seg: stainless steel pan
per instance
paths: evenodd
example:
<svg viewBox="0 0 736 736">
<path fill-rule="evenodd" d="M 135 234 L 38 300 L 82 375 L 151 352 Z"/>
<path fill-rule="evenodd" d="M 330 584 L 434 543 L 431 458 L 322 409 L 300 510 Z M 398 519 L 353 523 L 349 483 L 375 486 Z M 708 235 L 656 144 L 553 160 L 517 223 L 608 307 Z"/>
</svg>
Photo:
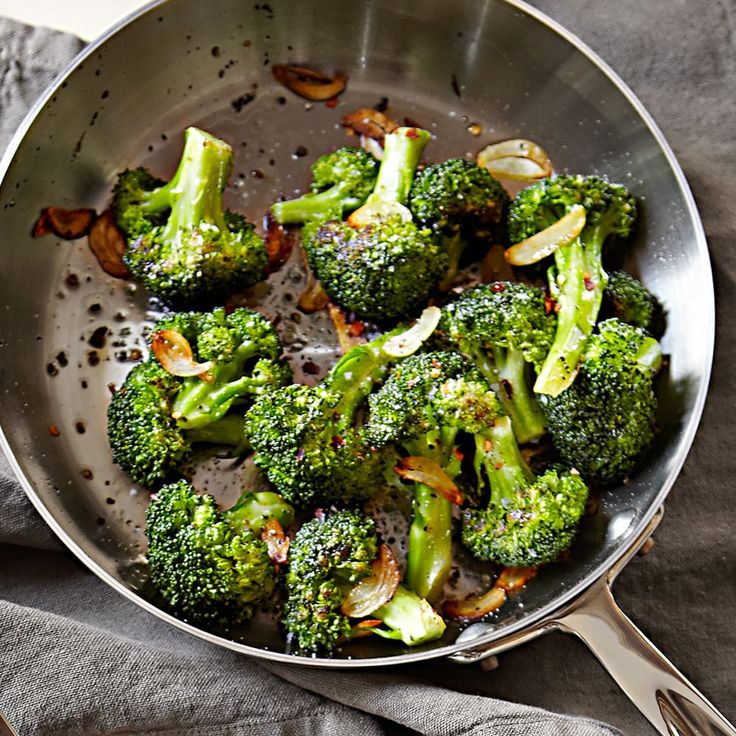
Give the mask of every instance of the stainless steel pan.
<svg viewBox="0 0 736 736">
<path fill-rule="evenodd" d="M 29 115 L 1 163 L 0 212 L 2 227 L 0 310 L 0 413 L 6 449 L 31 500 L 63 541 L 104 581 L 148 611 L 201 638 L 250 655 L 312 666 L 359 667 L 395 664 L 442 656 L 471 662 L 557 627 L 577 634 L 585 640 L 631 698 L 663 734 L 736 734 L 616 607 L 609 590 L 616 573 L 651 532 L 691 444 L 704 403 L 713 351 L 714 309 L 707 247 L 692 196 L 670 149 L 641 104 L 601 60 L 568 33 L 523 3 L 499 0 L 416 3 L 398 0 L 245 3 L 241 0 L 174 0 L 153 4 L 86 49 Z M 123 361 L 138 344 L 147 306 L 144 295 L 102 274 L 85 245 L 30 239 L 30 227 L 43 205 L 104 207 L 115 171 L 145 161 L 162 173 L 173 166 L 185 124 L 199 124 L 235 143 L 237 167 L 229 203 L 256 218 L 279 193 L 290 193 L 306 181 L 309 159 L 346 139 L 337 123 L 342 112 L 389 97 L 393 112 L 415 119 L 438 135 L 427 153 L 433 158 L 475 151 L 486 142 L 519 135 L 537 140 L 548 149 L 558 169 L 601 173 L 626 182 L 644 201 L 644 222 L 628 263 L 665 302 L 669 325 L 663 344 L 672 361 L 661 386 L 661 437 L 648 462 L 629 484 L 603 495 L 599 514 L 586 521 L 571 561 L 549 567 L 491 621 L 462 631 L 451 627 L 443 641 L 412 651 L 366 638 L 331 660 L 290 657 L 271 621 L 259 620 L 231 640 L 200 631 L 159 610 L 146 587 L 142 561 L 144 496 L 111 464 L 104 431 L 109 382 L 118 383 L 130 367 Z M 331 357 L 323 316 L 293 319 L 284 299 L 300 290 L 300 269 L 292 264 L 270 279 L 270 294 L 255 294 L 268 310 L 279 302 L 294 364 Z M 286 60 L 349 73 L 350 83 L 337 111 L 322 104 L 307 105 L 275 85 L 268 65 Z M 234 496 L 250 470 L 221 466 L 219 494 Z M 87 344 L 91 334 L 103 325 L 110 330 L 102 349 Z M 478 138 L 468 128 L 477 121 L 484 129 Z"/>
</svg>

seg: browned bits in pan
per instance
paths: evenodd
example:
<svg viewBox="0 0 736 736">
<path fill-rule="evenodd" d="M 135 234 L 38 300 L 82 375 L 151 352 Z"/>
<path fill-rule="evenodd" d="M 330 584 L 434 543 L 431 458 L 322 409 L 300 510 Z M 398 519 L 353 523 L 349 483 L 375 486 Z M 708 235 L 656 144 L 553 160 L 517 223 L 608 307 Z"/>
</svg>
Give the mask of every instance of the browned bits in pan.
<svg viewBox="0 0 736 736">
<path fill-rule="evenodd" d="M 118 278 L 128 278 L 129 272 L 122 259 L 126 246 L 125 239 L 122 233 L 115 223 L 111 210 L 106 210 L 95 221 L 89 233 L 89 245 L 104 271 L 111 276 Z"/>
<path fill-rule="evenodd" d="M 382 141 L 386 134 L 392 133 L 399 127 L 397 123 L 382 112 L 372 108 L 363 107 L 343 116 L 342 121 L 342 125 L 352 130 L 358 134 L 363 135 L 376 140 Z"/>
<path fill-rule="evenodd" d="M 266 267 L 266 273 L 269 274 L 278 270 L 286 261 L 289 257 L 294 247 L 296 238 L 295 231 L 286 229 L 268 214 L 265 219 L 266 239 L 265 237 L 267 255 L 268 259 Z"/>
<path fill-rule="evenodd" d="M 43 209 L 32 230 L 33 237 L 38 237 L 48 234 L 53 234 L 63 239 L 70 240 L 81 238 L 89 233 L 96 216 L 95 210 L 90 208 L 68 209 L 57 207 L 49 207 Z"/>
<path fill-rule="evenodd" d="M 343 92 L 347 83 L 347 77 L 344 73 L 338 72 L 332 77 L 315 70 L 300 66 L 275 64 L 272 68 L 272 72 L 277 81 L 293 92 L 306 99 L 313 101 L 325 101 L 335 97 Z"/>
</svg>

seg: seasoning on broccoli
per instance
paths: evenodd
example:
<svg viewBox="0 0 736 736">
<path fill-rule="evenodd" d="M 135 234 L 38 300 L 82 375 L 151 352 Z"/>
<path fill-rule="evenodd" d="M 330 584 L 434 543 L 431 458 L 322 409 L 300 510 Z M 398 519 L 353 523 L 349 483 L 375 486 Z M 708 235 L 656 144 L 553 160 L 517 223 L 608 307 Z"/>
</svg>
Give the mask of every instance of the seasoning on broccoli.
<svg viewBox="0 0 736 736">
<path fill-rule="evenodd" d="M 500 416 L 482 437 L 477 437 L 474 463 L 480 479 L 485 479 L 490 489 L 488 503 L 485 509 L 464 509 L 462 519 L 462 542 L 476 557 L 503 565 L 534 567 L 553 561 L 572 545 L 580 519 L 584 513 L 589 490 L 578 472 L 561 468 L 550 468 L 540 476 L 535 476 L 521 456 L 508 416 Z"/>
<path fill-rule="evenodd" d="M 152 498 L 146 512 L 147 555 L 151 582 L 172 608 L 186 620 L 220 628 L 237 626 L 249 621 L 256 605 L 269 601 L 275 589 L 276 577 L 267 546 L 258 536 L 263 523 L 265 501 L 270 518 L 277 518 L 288 525 L 293 521 L 293 510 L 276 496 L 253 503 L 249 493 L 230 511 L 220 511 L 214 498 L 207 494 L 200 494 L 187 482 L 182 480 L 162 487 Z"/>
<path fill-rule="evenodd" d="M 291 385 L 264 396 L 249 410 L 246 419 L 246 434 L 256 452 L 254 460 L 280 492 L 291 502 L 300 507 L 309 507 L 317 503 L 338 505 L 368 499 L 381 486 L 385 462 L 383 451 L 367 442 L 358 420 L 368 395 L 400 357 L 418 349 L 434 328 L 439 315 L 438 308 L 430 308 L 426 313 L 437 313 L 429 331 L 424 331 L 422 317 L 413 328 L 400 327 L 366 344 L 357 346 L 345 354 L 318 386 Z M 406 344 L 398 351 L 391 349 L 396 340 L 406 337 Z"/>
<path fill-rule="evenodd" d="M 623 185 L 612 183 L 598 176 L 570 175 L 544 179 L 522 190 L 510 205 L 508 217 L 509 236 L 512 243 L 517 243 L 554 224 L 575 206 L 582 206 L 585 211 L 585 224 L 580 235 L 569 244 L 558 247 L 553 253 L 554 265 L 548 272 L 550 291 L 557 304 L 557 327 L 554 342 L 539 372 L 534 388 L 535 393 L 557 396 L 573 382 L 586 341 L 595 327 L 608 276 L 602 266 L 602 252 L 607 240 L 614 237 L 629 238 L 637 218 L 636 201 Z"/>
<path fill-rule="evenodd" d="M 538 369 L 543 363 L 552 343 L 555 330 L 555 317 L 546 310 L 544 293 L 538 288 L 515 282 L 496 282 L 468 289 L 443 308 L 441 320 L 436 334 L 444 345 L 458 350 L 471 360 L 494 387 L 505 411 L 511 416 L 514 432 L 519 442 L 524 443 L 537 439 L 545 433 L 546 419 L 534 396 L 531 386 L 530 365 Z"/>
<path fill-rule="evenodd" d="M 603 294 L 602 316 L 617 318 L 626 323 L 643 328 L 656 338 L 660 338 L 664 332 L 665 324 L 664 309 L 656 297 L 638 280 L 626 272 L 618 271 L 610 274 L 608 282 Z"/>
<path fill-rule="evenodd" d="M 659 343 L 641 328 L 611 318 L 599 324 L 599 332 L 588 340 L 578 375 L 574 383 L 557 397 L 544 397 L 542 402 L 548 421 L 553 442 L 564 461 L 576 467 L 587 480 L 609 485 L 620 481 L 631 472 L 651 444 L 655 436 L 657 403 L 652 385 L 663 360 Z"/>
<path fill-rule="evenodd" d="M 448 255 L 448 269 L 440 285 L 441 290 L 447 289 L 457 275 L 461 259 L 472 244 L 481 242 L 487 244 L 497 237 L 498 226 L 504 215 L 509 199 L 504 187 L 484 168 L 472 161 L 461 158 L 455 158 L 439 163 L 431 164 L 419 171 L 412 185 L 408 205 L 417 223 L 433 230 Z"/>
<path fill-rule="evenodd" d="M 339 511 L 322 518 L 316 518 L 303 525 L 296 534 L 290 548 L 283 622 L 289 639 L 297 651 L 308 653 L 331 652 L 340 642 L 349 640 L 358 630 L 355 622 L 340 609 L 353 588 L 370 575 L 379 550 L 374 521 L 360 512 Z M 366 613 L 374 622 L 380 621 L 381 625 L 370 629 L 374 634 L 412 646 L 438 639 L 444 632 L 446 624 L 427 602 L 399 584 L 389 601 Z"/>
<path fill-rule="evenodd" d="M 424 304 L 447 270 L 447 255 L 430 230 L 415 223 L 406 205 L 415 170 L 423 150 L 430 137 L 429 132 L 416 128 L 400 128 L 385 137 L 384 155 L 375 187 L 365 204 L 351 215 L 348 220 L 314 221 L 305 227 L 303 237 L 310 265 L 330 298 L 341 307 L 364 318 L 381 321 L 404 317 Z"/>
<path fill-rule="evenodd" d="M 134 367 L 112 399 L 108 409 L 108 435 L 114 459 L 134 481 L 153 487 L 176 474 L 190 455 L 194 444 L 201 443 L 244 448 L 246 443 L 243 431 L 243 408 L 255 398 L 288 382 L 292 376 L 288 366 L 280 357 L 282 349 L 278 336 L 269 322 L 259 314 L 243 308 L 237 309 L 230 314 L 220 308 L 204 313 L 178 313 L 163 319 L 154 328 L 153 339 L 172 333 L 179 336 L 192 350 L 193 360 L 206 361 L 204 374 L 185 377 L 171 374 L 152 353 L 147 361 Z"/>
<path fill-rule="evenodd" d="M 317 159 L 312 166 L 312 183 L 310 192 L 296 199 L 275 203 L 271 208 L 271 214 L 280 224 L 297 224 L 316 219 L 321 221 L 331 218 L 338 219 L 361 206 L 372 192 L 375 185 L 379 164 L 373 156 L 362 148 L 350 147 L 343 147 Z"/>
<path fill-rule="evenodd" d="M 121 172 L 114 190 L 112 208 L 117 223 L 126 237 L 127 246 L 123 259 L 132 274 L 154 294 L 175 308 L 206 307 L 224 303 L 229 296 L 263 279 L 267 258 L 265 245 L 252 226 L 241 216 L 224 209 L 223 193 L 233 166 L 233 150 L 228 144 L 199 129 L 191 127 L 185 131 L 184 150 L 175 176 L 167 183 L 153 177 L 143 168 Z"/>
<path fill-rule="evenodd" d="M 378 392 L 369 397 L 370 413 L 366 431 L 371 442 L 380 447 L 396 442 L 409 457 L 422 457 L 431 460 L 440 472 L 435 471 L 435 484 L 416 482 L 413 486 L 413 517 L 410 529 L 406 579 L 407 586 L 423 597 L 433 600 L 440 596 L 452 566 L 452 493 L 440 493 L 440 485 L 446 485 L 442 473 L 453 482 L 461 471 L 461 434 L 483 436 L 501 409 L 491 388 L 474 366 L 458 353 L 430 352 L 413 356 L 400 363 Z"/>
</svg>

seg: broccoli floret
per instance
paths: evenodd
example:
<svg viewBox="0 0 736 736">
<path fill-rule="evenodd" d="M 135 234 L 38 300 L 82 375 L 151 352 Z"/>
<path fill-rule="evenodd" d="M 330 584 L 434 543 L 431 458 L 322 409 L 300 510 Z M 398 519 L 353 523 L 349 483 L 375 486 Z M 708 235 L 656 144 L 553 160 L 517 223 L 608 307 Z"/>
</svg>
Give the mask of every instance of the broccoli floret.
<svg viewBox="0 0 736 736">
<path fill-rule="evenodd" d="M 241 524 L 247 526 L 254 534 L 259 535 L 269 521 L 275 520 L 284 528 L 291 526 L 294 521 L 294 509 L 283 497 L 276 493 L 268 491 L 243 493 L 235 505 L 225 511 L 224 515 L 231 525 Z"/>
<path fill-rule="evenodd" d="M 542 437 L 546 428 L 546 419 L 532 392 L 527 363 L 537 368 L 542 365 L 554 339 L 555 315 L 547 313 L 544 293 L 538 288 L 514 282 L 496 282 L 466 290 L 454 301 L 445 306 L 436 334 L 444 345 L 458 350 L 472 360 L 485 377 L 494 387 L 505 411 L 511 416 L 515 435 L 521 444 Z"/>
<path fill-rule="evenodd" d="M 417 223 L 434 230 L 448 255 L 448 269 L 440 285 L 440 289 L 447 289 L 457 274 L 460 261 L 470 243 L 487 241 L 495 236 L 498 224 L 504 215 L 509 199 L 504 187 L 483 167 L 468 159 L 456 158 L 440 163 L 430 164 L 418 173 L 412 185 L 409 200 L 409 207 Z"/>
<path fill-rule="evenodd" d="M 177 332 L 189 342 L 196 361 L 212 361 L 205 380 L 197 376 L 185 378 L 174 376 L 162 367 L 154 355 L 131 370 L 120 390 L 115 393 L 108 408 L 108 435 L 114 459 L 134 481 L 153 487 L 172 476 L 190 456 L 194 443 L 225 445 L 242 450 L 246 447 L 242 412 L 238 411 L 240 404 L 289 382 L 291 374 L 287 364 L 280 359 L 281 345 L 275 330 L 265 318 L 247 309 L 237 309 L 228 315 L 223 308 L 207 313 L 181 313 L 165 318 L 154 327 L 153 337 L 168 329 Z"/>
<path fill-rule="evenodd" d="M 482 464 L 489 477 L 491 490 L 489 505 L 486 509 L 465 509 L 462 518 L 462 543 L 479 559 L 495 562 L 502 565 L 535 567 L 553 561 L 573 543 L 580 520 L 584 513 L 589 490 L 577 471 L 569 471 L 552 468 L 537 478 L 533 475 L 518 452 L 507 416 L 497 424 L 494 447 L 485 450 Z M 483 448 L 477 447 L 477 453 L 483 452 Z"/>
<path fill-rule="evenodd" d="M 356 209 L 364 203 L 374 188 L 379 166 L 378 161 L 369 153 L 362 148 L 344 147 L 322 156 L 312 165 L 312 183 L 311 192 L 293 200 L 275 203 L 271 208 L 271 214 L 280 224 L 292 224 L 303 223 L 313 219 L 324 220 L 328 218 L 340 219 L 343 215 Z"/>
<path fill-rule="evenodd" d="M 222 418 L 233 405 L 271 391 L 291 381 L 291 371 L 286 362 L 281 359 L 282 346 L 278 336 L 270 322 L 260 314 L 244 308 L 237 309 L 229 314 L 221 307 L 206 313 L 178 313 L 157 323 L 154 333 L 171 329 L 183 335 L 191 345 L 195 358 L 199 361 L 213 361 L 207 373 L 207 381 L 197 376 L 184 378 L 173 405 L 173 414 L 183 429 L 201 429 Z"/>
<path fill-rule="evenodd" d="M 623 185 L 611 183 L 602 177 L 571 175 L 544 179 L 522 190 L 510 205 L 508 217 L 509 236 L 512 243 L 521 241 L 556 222 L 577 204 L 585 209 L 586 223 L 579 237 L 569 244 L 555 249 L 554 266 L 549 272 L 550 291 L 557 304 L 557 328 L 554 342 L 539 372 L 534 388 L 536 393 L 557 396 L 572 383 L 587 339 L 594 329 L 608 277 L 602 266 L 602 249 L 610 237 L 629 238 L 637 218 L 636 201 Z"/>
<path fill-rule="evenodd" d="M 146 533 L 148 540 L 148 559 L 151 582 L 175 611 L 189 621 L 222 628 L 240 625 L 251 618 L 254 606 L 269 599 L 275 588 L 275 572 L 266 546 L 247 525 L 242 506 L 239 513 L 220 512 L 213 496 L 199 493 L 184 480 L 162 487 L 152 499 L 146 513 Z"/>
<path fill-rule="evenodd" d="M 141 168 L 122 172 L 115 187 L 112 206 L 116 221 L 126 237 L 127 246 L 123 259 L 133 275 L 154 294 L 175 308 L 209 306 L 223 302 L 231 295 L 263 279 L 267 258 L 265 245 L 252 226 L 240 216 L 224 209 L 223 193 L 233 165 L 233 150 L 228 144 L 196 128 L 186 129 L 184 148 L 178 168 L 173 178 L 165 184 Z"/>
<path fill-rule="evenodd" d="M 286 579 L 287 597 L 284 609 L 283 623 L 290 640 L 298 650 L 311 653 L 332 651 L 339 642 L 351 639 L 354 624 L 341 610 L 341 605 L 352 588 L 371 573 L 371 566 L 379 551 L 374 520 L 358 512 L 340 511 L 321 519 L 310 520 L 298 531 L 290 547 L 289 568 Z M 431 641 L 440 637 L 445 629 L 444 621 L 425 600 L 400 585 L 389 602 L 370 613 L 370 618 L 381 620 L 384 626 L 371 630 L 385 638 L 398 639 L 411 646 Z"/>
<path fill-rule="evenodd" d="M 473 461 L 479 484 L 487 484 L 490 489 L 487 507 L 483 509 L 464 509 L 462 516 L 462 542 L 477 558 L 508 566 L 538 566 L 552 561 L 572 545 L 579 522 L 585 510 L 589 489 L 576 469 L 550 468 L 540 476 L 535 476 L 521 455 L 512 427 L 510 417 L 498 414 L 493 422 L 474 434 L 475 450 Z"/>
<path fill-rule="evenodd" d="M 547 416 L 552 439 L 562 458 L 577 468 L 586 479 L 604 484 L 612 484 L 622 479 L 632 470 L 651 444 L 655 435 L 657 403 L 653 388 L 653 380 L 661 365 L 662 355 L 659 343 L 642 329 L 611 318 L 599 324 L 599 332 L 588 339 L 579 373 L 574 383 L 557 397 L 544 397 L 542 404 Z"/>
<path fill-rule="evenodd" d="M 379 391 L 369 397 L 370 411 L 366 432 L 369 440 L 378 447 L 397 442 L 408 455 L 424 457 L 434 461 L 453 481 L 461 471 L 460 433 L 483 433 L 494 421 L 501 408 L 490 386 L 472 364 L 458 353 L 430 352 L 408 358 L 398 365 Z M 452 502 L 425 484 L 415 483 L 413 489 L 413 517 L 410 529 L 406 581 L 408 587 L 423 597 L 433 601 L 440 595 L 452 565 Z"/>
<path fill-rule="evenodd" d="M 601 311 L 601 315 L 606 318 L 615 317 L 626 323 L 643 328 L 658 339 L 664 332 L 664 311 L 660 302 L 641 282 L 626 272 L 618 271 L 610 274 L 608 282 L 603 294 L 603 303 Z"/>
<path fill-rule="evenodd" d="M 430 230 L 414 223 L 409 209 L 405 206 L 418 160 L 431 134 L 416 128 L 400 128 L 385 137 L 384 155 L 374 190 L 364 205 L 353 213 L 346 223 L 336 220 L 326 222 L 314 221 L 305 227 L 303 238 L 310 265 L 330 298 L 342 307 L 365 318 L 388 321 L 409 314 L 426 300 L 447 269 L 447 255 Z"/>
<path fill-rule="evenodd" d="M 301 507 L 310 507 L 318 503 L 338 505 L 368 499 L 380 486 L 385 464 L 384 453 L 367 442 L 358 421 L 366 398 L 376 384 L 382 380 L 397 357 L 383 350 L 387 342 L 406 330 L 403 326 L 369 343 L 354 347 L 335 365 L 323 382 L 316 386 L 293 385 L 278 390 L 259 399 L 246 414 L 246 434 L 256 452 L 254 460 L 280 492 L 291 502 Z"/>
<path fill-rule="evenodd" d="M 171 415 L 171 406 L 180 386 L 180 379 L 168 373 L 155 361 L 147 361 L 133 367 L 122 386 L 113 396 L 108 409 L 108 436 L 112 452 L 112 458 L 134 481 L 152 487 L 170 475 L 191 453 L 191 443 L 184 435 Z"/>
</svg>

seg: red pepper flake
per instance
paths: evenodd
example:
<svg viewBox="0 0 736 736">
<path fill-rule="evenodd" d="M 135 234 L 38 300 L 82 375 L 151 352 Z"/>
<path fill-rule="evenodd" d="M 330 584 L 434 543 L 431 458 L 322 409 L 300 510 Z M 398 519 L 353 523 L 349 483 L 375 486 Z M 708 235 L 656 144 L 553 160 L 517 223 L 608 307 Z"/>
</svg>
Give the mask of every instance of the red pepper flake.
<svg viewBox="0 0 736 736">
<path fill-rule="evenodd" d="M 491 290 L 496 293 L 500 293 L 504 291 L 505 291 L 505 283 L 503 282 L 495 282 L 491 284 Z"/>
<path fill-rule="evenodd" d="M 559 309 L 559 305 L 550 295 L 545 292 L 544 297 L 544 302 L 545 314 L 557 313 Z"/>
<path fill-rule="evenodd" d="M 416 127 L 412 127 L 407 130 L 405 134 L 406 138 L 418 138 L 418 135 Z"/>
<path fill-rule="evenodd" d="M 596 283 L 587 273 L 584 277 L 584 283 L 586 290 L 591 291 L 596 288 Z"/>
<path fill-rule="evenodd" d="M 350 335 L 354 337 L 358 337 L 362 335 L 365 330 L 365 323 L 359 320 L 354 320 L 348 327 L 348 331 Z"/>
<path fill-rule="evenodd" d="M 500 470 L 503 468 L 504 464 L 502 463 L 498 463 L 494 465 L 495 470 Z"/>
<path fill-rule="evenodd" d="M 464 458 L 464 454 L 458 449 L 460 448 L 455 447 L 453 451 L 453 453 L 455 457 L 458 461 L 462 462 Z"/>
<path fill-rule="evenodd" d="M 57 425 L 53 424 L 49 425 L 48 430 L 49 434 L 53 437 L 58 437 L 61 433 Z"/>
<path fill-rule="evenodd" d="M 484 448 L 485 452 L 489 452 L 492 450 L 493 446 L 491 440 L 487 439 L 484 442 Z"/>
<path fill-rule="evenodd" d="M 339 449 L 345 446 L 346 442 L 344 438 L 340 436 L 336 435 L 331 438 L 331 446 L 335 449 Z"/>
<path fill-rule="evenodd" d="M 338 102 L 338 98 L 339 97 L 335 96 L 327 100 L 326 99 L 325 106 L 328 108 L 335 108 Z"/>
</svg>

